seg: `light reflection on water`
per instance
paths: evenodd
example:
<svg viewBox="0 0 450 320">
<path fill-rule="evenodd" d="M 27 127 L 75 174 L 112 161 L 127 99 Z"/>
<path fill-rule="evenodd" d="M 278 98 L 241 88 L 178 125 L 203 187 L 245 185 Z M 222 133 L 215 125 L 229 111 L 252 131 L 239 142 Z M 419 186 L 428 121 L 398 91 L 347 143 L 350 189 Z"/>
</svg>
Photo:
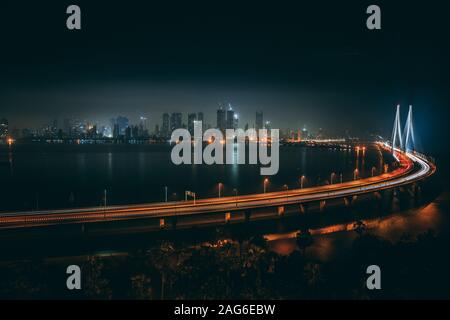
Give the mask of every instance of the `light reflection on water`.
<svg viewBox="0 0 450 320">
<path fill-rule="evenodd" d="M 197 193 L 198 198 L 217 196 L 217 184 L 222 183 L 222 196 L 233 196 L 233 190 L 237 189 L 240 195 L 263 192 L 263 178 L 260 174 L 260 165 L 241 165 L 174 165 L 170 159 L 171 149 L 169 145 L 60 145 L 40 144 L 22 145 L 18 144 L 11 148 L 0 147 L 0 204 L 0 210 L 33 210 L 35 195 L 39 194 L 40 209 L 49 209 L 91 206 L 102 202 L 104 190 L 108 189 L 108 204 L 131 204 L 164 201 L 166 185 L 170 194 L 183 194 L 185 190 L 191 190 Z M 383 160 L 379 150 L 374 148 L 368 149 L 366 153 L 357 155 L 354 149 L 341 150 L 330 148 L 288 147 L 280 147 L 280 165 L 278 174 L 270 177 L 270 182 L 267 186 L 268 191 L 281 190 L 285 184 L 291 189 L 300 187 L 299 177 L 305 176 L 304 187 L 328 183 L 332 172 L 343 176 L 343 181 L 352 180 L 355 167 L 378 167 L 381 171 Z M 360 176 L 370 176 L 370 169 L 366 172 L 361 169 Z M 72 194 L 75 201 L 68 201 Z"/>
<path fill-rule="evenodd" d="M 412 240 L 418 235 L 431 230 L 436 234 L 446 232 L 448 224 L 447 212 L 450 201 L 450 192 L 445 192 L 429 204 L 419 208 L 410 209 L 406 211 L 393 214 L 386 217 L 362 220 L 366 226 L 366 233 L 371 234 L 392 242 L 397 242 L 403 237 Z M 313 260 L 328 261 L 350 249 L 353 241 L 358 235 L 354 230 L 354 222 L 348 222 L 311 230 L 314 240 L 313 245 L 306 250 L 306 255 Z M 298 231 L 282 234 L 270 234 L 265 236 L 269 241 L 269 246 L 272 251 L 282 255 L 288 255 L 297 249 L 295 237 Z"/>
</svg>

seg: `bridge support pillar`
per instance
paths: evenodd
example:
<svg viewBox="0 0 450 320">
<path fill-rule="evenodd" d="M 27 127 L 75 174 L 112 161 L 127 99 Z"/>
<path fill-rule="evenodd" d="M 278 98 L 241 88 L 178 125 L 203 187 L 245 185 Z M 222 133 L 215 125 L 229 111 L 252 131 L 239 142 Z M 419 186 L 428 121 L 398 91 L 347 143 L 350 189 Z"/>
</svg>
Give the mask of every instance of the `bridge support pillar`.
<svg viewBox="0 0 450 320">
<path fill-rule="evenodd" d="M 251 216 L 251 212 L 250 210 L 246 210 L 244 213 L 244 217 L 245 221 L 246 222 L 250 221 Z"/>
<path fill-rule="evenodd" d="M 420 188 L 418 184 L 417 183 L 413 183 L 408 189 L 408 191 L 413 198 L 416 198 L 418 196 Z"/>
<path fill-rule="evenodd" d="M 350 197 L 345 197 L 343 198 L 344 200 L 345 207 L 346 206 L 348 207 L 351 206 L 352 202 L 352 198 Z"/>
<path fill-rule="evenodd" d="M 345 206 L 350 207 L 348 206 L 352 206 L 357 199 L 359 197 L 356 195 L 352 195 L 354 196 L 350 196 L 344 197 L 344 202 Z"/>
<path fill-rule="evenodd" d="M 393 197 L 397 197 L 397 195 L 398 193 L 396 188 L 394 188 L 393 187 L 392 192 Z"/>
<path fill-rule="evenodd" d="M 283 216 L 285 212 L 285 206 L 278 206 L 278 214 L 279 216 Z"/>
<path fill-rule="evenodd" d="M 177 216 L 173 216 L 171 219 L 172 227 L 174 229 L 176 229 L 178 220 L 178 217 Z"/>
<path fill-rule="evenodd" d="M 380 200 L 382 197 L 381 193 L 378 191 L 376 191 L 372 194 L 374 194 L 375 199 Z"/>
<path fill-rule="evenodd" d="M 320 203 L 319 208 L 320 206 L 320 211 L 323 211 L 324 210 L 326 205 L 326 201 L 325 200 L 321 200 Z"/>
<path fill-rule="evenodd" d="M 302 214 L 306 214 L 308 210 L 308 204 L 301 204 L 299 205 L 300 213 Z"/>
</svg>

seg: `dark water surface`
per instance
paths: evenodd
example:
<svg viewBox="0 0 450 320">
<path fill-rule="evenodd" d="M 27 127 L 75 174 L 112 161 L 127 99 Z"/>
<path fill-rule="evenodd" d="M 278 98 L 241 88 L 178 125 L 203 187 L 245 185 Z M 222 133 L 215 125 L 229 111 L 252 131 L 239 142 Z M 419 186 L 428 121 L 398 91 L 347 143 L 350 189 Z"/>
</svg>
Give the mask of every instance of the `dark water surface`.
<svg viewBox="0 0 450 320">
<path fill-rule="evenodd" d="M 13 210 L 31 210 L 102 205 L 105 188 L 108 204 L 126 204 L 165 201 L 165 185 L 168 189 L 168 200 L 183 200 L 185 189 L 196 192 L 198 198 L 218 196 L 218 182 L 223 183 L 222 196 L 233 195 L 233 189 L 237 189 L 240 195 L 262 192 L 264 177 L 260 175 L 260 165 L 173 165 L 170 158 L 171 147 L 167 145 L 61 145 L 39 144 L 22 145 L 18 144 L 9 147 L 0 145 L 0 211 Z M 277 175 L 269 177 L 268 191 L 281 190 L 286 183 L 290 189 L 299 187 L 299 176 L 306 175 L 305 186 L 329 183 L 331 173 L 336 172 L 334 182 L 339 181 L 341 172 L 344 181 L 353 179 L 354 168 L 358 168 L 360 177 L 371 176 L 372 167 L 376 168 L 375 172 L 379 173 L 384 163 L 392 161 L 392 157 L 374 148 L 368 148 L 364 153 L 361 151 L 306 147 L 291 147 L 285 146 L 280 148 L 280 167 Z"/>
</svg>

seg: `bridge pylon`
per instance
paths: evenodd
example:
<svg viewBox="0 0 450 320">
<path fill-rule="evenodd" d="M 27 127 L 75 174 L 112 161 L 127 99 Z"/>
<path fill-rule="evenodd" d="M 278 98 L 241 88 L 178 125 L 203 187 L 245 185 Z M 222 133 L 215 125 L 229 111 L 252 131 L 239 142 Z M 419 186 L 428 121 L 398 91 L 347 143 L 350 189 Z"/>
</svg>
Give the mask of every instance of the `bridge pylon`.
<svg viewBox="0 0 450 320">
<path fill-rule="evenodd" d="M 398 140 L 400 149 L 404 150 L 403 149 L 403 142 L 401 130 L 400 119 L 400 105 L 397 105 L 396 116 L 395 116 L 393 132 L 392 133 L 392 140 L 391 138 L 392 144 L 392 152 L 394 152 L 394 148 L 395 150 L 397 140 Z"/>
<path fill-rule="evenodd" d="M 393 128 L 391 141 L 392 149 L 393 154 L 396 147 L 407 152 L 415 149 L 415 139 L 413 122 L 412 111 L 412 105 L 410 105 L 406 122 L 404 128 L 402 135 L 402 130 L 400 122 L 400 105 L 397 105 L 396 114 L 394 122 L 394 126 Z"/>
<path fill-rule="evenodd" d="M 409 151 L 414 150 L 415 145 L 414 130 L 412 116 L 412 107 L 410 104 L 408 114 L 405 126 L 404 135 L 404 145 L 405 151 Z"/>
</svg>

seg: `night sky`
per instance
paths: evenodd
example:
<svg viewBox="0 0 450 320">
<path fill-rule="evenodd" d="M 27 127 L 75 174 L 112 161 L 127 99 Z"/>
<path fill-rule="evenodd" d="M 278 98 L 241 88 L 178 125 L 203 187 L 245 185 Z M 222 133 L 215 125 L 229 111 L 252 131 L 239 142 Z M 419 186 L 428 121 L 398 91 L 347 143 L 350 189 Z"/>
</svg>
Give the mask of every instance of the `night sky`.
<svg viewBox="0 0 450 320">
<path fill-rule="evenodd" d="M 151 127 L 160 122 L 162 112 L 184 112 L 184 123 L 188 112 L 204 111 L 207 123 L 215 125 L 215 112 L 219 103 L 231 103 L 240 115 L 240 125 L 253 124 L 256 110 L 262 110 L 274 128 L 296 128 L 305 125 L 312 131 L 322 126 L 327 133 L 342 133 L 346 128 L 357 134 L 373 130 L 389 136 L 393 122 L 396 103 L 402 104 L 404 121 L 408 104 L 413 104 L 416 128 L 423 144 L 432 148 L 447 131 L 450 78 L 449 10 L 444 1 L 429 1 L 417 3 L 410 1 L 288 1 L 167 1 L 2 1 L 0 5 L 0 117 L 9 118 L 12 127 L 39 126 L 55 118 L 76 117 L 105 124 L 113 117 L 123 115 L 135 121 L 140 114 L 149 117 Z M 66 7 L 71 4 L 80 5 L 82 12 L 82 31 L 66 30 Z M 370 31 L 366 29 L 366 7 L 377 3 L 382 9 L 382 30 Z"/>
</svg>

